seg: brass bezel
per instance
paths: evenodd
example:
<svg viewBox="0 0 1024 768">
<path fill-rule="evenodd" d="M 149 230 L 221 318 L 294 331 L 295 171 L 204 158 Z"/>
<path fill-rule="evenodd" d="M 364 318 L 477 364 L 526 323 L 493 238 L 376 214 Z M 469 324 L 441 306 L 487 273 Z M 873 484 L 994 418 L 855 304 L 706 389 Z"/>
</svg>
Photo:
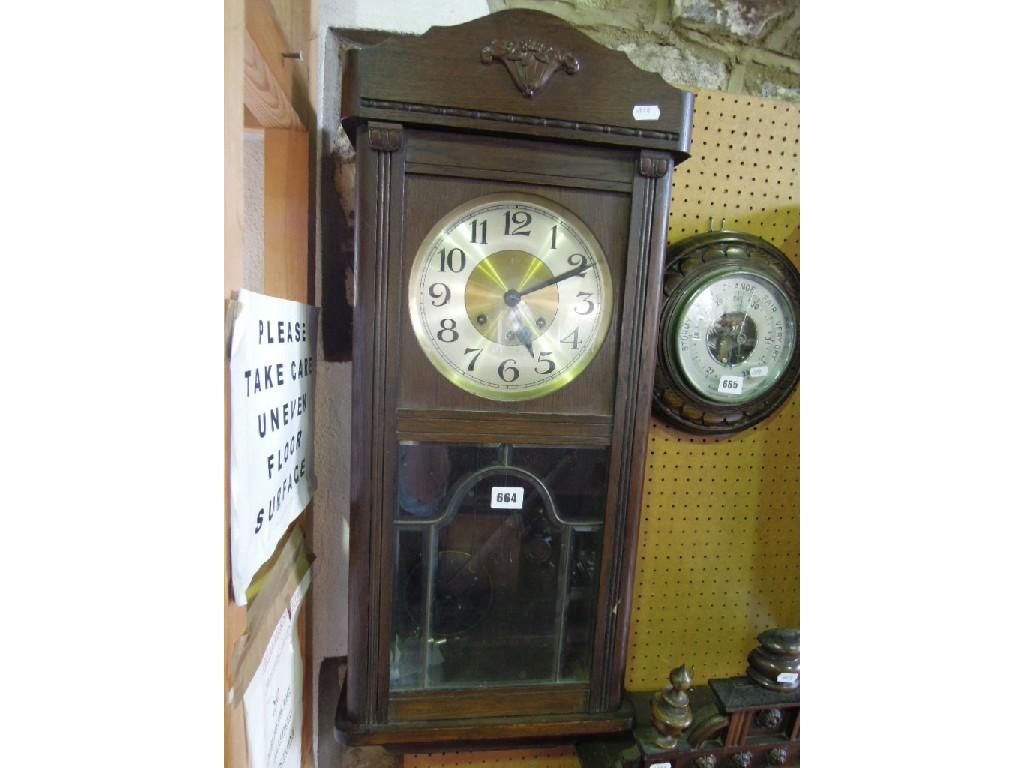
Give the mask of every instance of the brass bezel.
<svg viewBox="0 0 1024 768">
<path fill-rule="evenodd" d="M 407 307 L 414 334 L 420 347 L 435 368 L 451 383 L 467 392 L 494 401 L 511 402 L 537 399 L 561 389 L 576 379 L 594 359 L 605 341 L 614 311 L 614 288 L 605 253 L 590 229 L 579 218 L 564 207 L 542 196 L 526 193 L 498 193 L 475 198 L 456 207 L 439 219 L 423 239 L 410 267 L 407 294 Z M 529 389 L 502 390 L 483 385 L 452 368 L 448 362 L 435 348 L 426 329 L 423 325 L 418 309 L 417 275 L 431 252 L 435 241 L 450 224 L 476 209 L 502 202 L 531 205 L 547 210 L 577 232 L 595 259 L 602 292 L 602 312 L 593 343 L 572 365 L 542 385 Z"/>
</svg>

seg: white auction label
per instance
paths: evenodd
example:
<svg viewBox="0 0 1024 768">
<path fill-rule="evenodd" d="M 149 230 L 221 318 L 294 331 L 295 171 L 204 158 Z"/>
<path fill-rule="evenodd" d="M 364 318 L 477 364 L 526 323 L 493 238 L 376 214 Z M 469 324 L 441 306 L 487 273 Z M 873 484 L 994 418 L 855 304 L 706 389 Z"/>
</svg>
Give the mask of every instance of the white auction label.
<svg viewBox="0 0 1024 768">
<path fill-rule="evenodd" d="M 491 504 L 491 509 L 522 509 L 524 498 L 524 487 L 492 487 Z"/>
<path fill-rule="evenodd" d="M 760 366 L 756 367 L 751 367 L 749 374 L 751 378 L 756 378 L 763 377 L 767 376 L 769 370 L 767 366 Z"/>
<path fill-rule="evenodd" d="M 743 387 L 743 376 L 721 376 L 717 392 L 731 394 L 741 394 Z"/>
<path fill-rule="evenodd" d="M 658 105 L 635 105 L 633 108 L 633 118 L 638 121 L 651 120 L 656 120 L 660 118 L 660 109 Z"/>
<path fill-rule="evenodd" d="M 650 766 L 650 768 L 672 768 L 672 764 L 669 762 L 658 762 L 660 763 L 655 763 Z"/>
<path fill-rule="evenodd" d="M 791 672 L 784 672 L 777 675 L 777 682 L 784 683 L 795 683 L 799 678 L 799 673 Z"/>
</svg>

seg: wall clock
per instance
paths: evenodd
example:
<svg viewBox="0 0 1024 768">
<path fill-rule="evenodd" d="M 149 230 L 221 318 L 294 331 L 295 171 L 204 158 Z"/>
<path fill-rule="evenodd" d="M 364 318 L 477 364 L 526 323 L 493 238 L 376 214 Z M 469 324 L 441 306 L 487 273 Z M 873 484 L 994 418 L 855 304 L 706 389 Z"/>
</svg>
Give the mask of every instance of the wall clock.
<svg viewBox="0 0 1024 768">
<path fill-rule="evenodd" d="M 356 301 L 354 339 L 348 679 L 336 719 L 339 732 L 348 743 L 401 745 L 540 738 L 626 730 L 633 720 L 622 694 L 629 607 L 657 341 L 657 306 L 673 165 L 687 156 L 693 98 L 545 13 L 512 10 L 348 53 L 342 94 L 343 124 L 357 149 Z"/>
<path fill-rule="evenodd" d="M 659 355 L 654 397 L 655 410 L 676 427 L 693 434 L 731 435 L 757 424 L 779 408 L 796 386 L 799 374 L 799 273 L 783 253 L 763 239 L 739 232 L 718 231 L 691 238 L 670 248 L 666 259 L 660 327 Z"/>
</svg>

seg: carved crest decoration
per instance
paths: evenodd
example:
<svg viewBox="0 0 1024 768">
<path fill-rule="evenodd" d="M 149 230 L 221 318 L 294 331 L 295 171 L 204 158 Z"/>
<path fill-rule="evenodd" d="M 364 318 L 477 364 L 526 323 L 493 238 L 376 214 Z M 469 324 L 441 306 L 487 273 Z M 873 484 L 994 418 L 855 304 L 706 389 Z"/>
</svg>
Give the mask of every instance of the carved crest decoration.
<svg viewBox="0 0 1024 768">
<path fill-rule="evenodd" d="M 537 40 L 526 39 L 518 41 L 495 39 L 481 49 L 481 62 L 490 65 L 494 59 L 499 59 L 506 67 L 516 85 L 525 97 L 530 98 L 542 90 L 555 72 L 562 68 L 570 76 L 580 71 L 580 63 L 576 56 L 570 51 L 559 49 Z"/>
</svg>

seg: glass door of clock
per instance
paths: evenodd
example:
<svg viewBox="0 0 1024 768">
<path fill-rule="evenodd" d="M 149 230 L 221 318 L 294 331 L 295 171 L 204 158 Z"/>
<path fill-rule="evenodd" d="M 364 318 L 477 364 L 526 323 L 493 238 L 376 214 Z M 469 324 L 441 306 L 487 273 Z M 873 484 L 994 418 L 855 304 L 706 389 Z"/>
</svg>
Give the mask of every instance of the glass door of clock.
<svg viewBox="0 0 1024 768">
<path fill-rule="evenodd" d="M 399 447 L 397 497 L 394 520 L 395 570 L 393 574 L 390 655 L 390 690 L 398 691 L 589 682 L 608 471 L 608 449 L 504 445 L 401 443 Z"/>
</svg>

